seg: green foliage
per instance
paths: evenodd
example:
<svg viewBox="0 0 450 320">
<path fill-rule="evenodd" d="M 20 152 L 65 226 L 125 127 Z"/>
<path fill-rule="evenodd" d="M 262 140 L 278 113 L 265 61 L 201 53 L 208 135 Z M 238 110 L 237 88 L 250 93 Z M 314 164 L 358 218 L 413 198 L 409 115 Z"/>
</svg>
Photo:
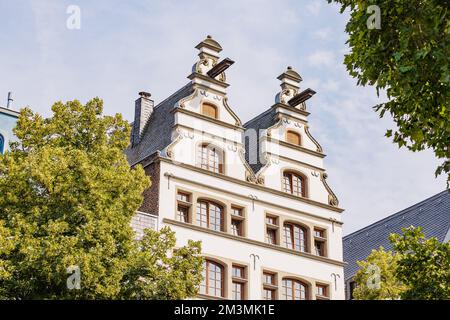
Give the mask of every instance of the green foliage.
<svg viewBox="0 0 450 320">
<path fill-rule="evenodd" d="M 201 250 L 200 242 L 189 241 L 188 245 L 179 249 L 173 250 L 176 242 L 175 235 L 168 227 L 165 227 L 159 232 L 147 230 L 143 238 L 131 264 L 130 268 L 125 275 L 122 297 L 128 299 L 185 299 L 193 296 L 197 293 L 198 287 L 202 279 L 202 270 L 203 258 L 200 256 Z"/>
<path fill-rule="evenodd" d="M 161 246 L 167 250 L 174 245 L 173 236 L 167 230 L 163 233 L 169 241 L 148 234 L 143 243 L 137 242 L 130 226 L 131 218 L 141 203 L 143 190 L 151 184 L 140 165 L 131 170 L 123 151 L 129 143 L 130 126 L 119 114 L 112 116 L 102 116 L 103 102 L 96 97 L 84 106 L 77 101 L 53 104 L 53 117 L 46 119 L 28 109 L 22 110 L 15 131 L 19 141 L 12 145 L 12 150 L 0 158 L 0 297 L 7 299 L 112 299 L 124 297 L 124 282 L 132 269 L 135 273 L 146 272 L 138 267 L 147 268 L 146 261 L 155 256 L 149 249 Z M 156 298 L 191 295 L 194 290 L 190 285 L 196 282 L 184 275 L 170 281 L 177 285 L 164 292 L 160 284 L 157 290 L 144 294 L 138 293 L 133 295 L 131 285 L 126 297 L 136 297 L 153 298 L 154 291 Z M 179 276 L 179 270 L 197 272 L 198 243 L 179 250 L 187 257 L 182 267 L 176 258 L 165 260 L 173 272 L 159 275 L 159 283 L 163 282 L 166 276 Z M 67 290 L 67 268 L 71 266 L 79 266 L 81 274 L 81 290 Z M 161 251 L 156 254 L 158 261 L 164 258 Z M 186 279 L 190 282 L 185 285 L 181 282 Z M 191 261 L 194 267 L 189 269 Z"/>
<path fill-rule="evenodd" d="M 347 42 L 351 50 L 345 57 L 344 62 L 350 75 L 357 78 L 359 85 L 375 85 L 378 93 L 381 88 L 386 90 L 389 100 L 375 107 L 382 118 L 387 111 L 392 116 L 397 125 L 397 131 L 388 130 L 385 136 L 392 137 L 399 147 L 405 146 L 414 152 L 432 147 L 436 156 L 444 161 L 436 171 L 436 175 L 444 172 L 448 174 L 447 182 L 450 182 L 450 109 L 448 103 L 450 99 L 449 87 L 450 83 L 449 63 L 450 57 L 450 23 L 448 19 L 449 0 L 427 0 L 419 1 L 401 0 L 397 1 L 385 0 L 327 0 L 341 5 L 341 13 L 348 9 L 352 13 L 346 28 L 349 38 Z M 368 29 L 367 22 L 374 12 L 366 9 L 371 5 L 377 5 L 381 11 L 381 29 Z"/>
<path fill-rule="evenodd" d="M 402 299 L 428 300 L 433 299 L 450 299 L 450 243 L 441 243 L 435 238 L 426 239 L 420 228 L 413 228 L 403 229 L 403 235 L 394 234 L 389 237 L 396 252 L 401 255 L 396 270 L 396 277 L 409 287 L 401 295 Z"/>
<path fill-rule="evenodd" d="M 395 272 L 399 258 L 399 255 L 386 250 L 382 247 L 378 250 L 373 250 L 366 260 L 357 262 L 360 268 L 356 274 L 354 279 L 357 284 L 357 286 L 353 292 L 354 298 L 360 300 L 386 300 L 399 299 L 402 292 L 406 290 L 406 286 L 395 277 Z M 374 274 L 375 269 L 380 273 Z"/>
</svg>

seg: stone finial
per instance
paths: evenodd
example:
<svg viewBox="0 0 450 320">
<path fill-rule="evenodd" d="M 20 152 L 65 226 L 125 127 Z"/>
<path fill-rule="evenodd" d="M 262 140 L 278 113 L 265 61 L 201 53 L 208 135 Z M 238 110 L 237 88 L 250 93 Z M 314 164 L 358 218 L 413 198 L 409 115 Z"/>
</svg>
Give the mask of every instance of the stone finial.
<svg viewBox="0 0 450 320">
<path fill-rule="evenodd" d="M 288 66 L 285 72 L 283 72 L 280 76 L 276 77 L 281 81 L 281 90 L 276 96 L 276 103 L 280 103 L 287 104 L 287 102 L 297 94 L 300 88 L 300 83 L 302 79 L 299 73 L 294 70 L 291 66 Z"/>
<path fill-rule="evenodd" d="M 211 55 L 215 57 L 219 57 L 219 53 L 223 50 L 220 44 L 216 41 L 209 35 L 208 35 L 206 39 L 205 39 L 201 42 L 194 48 L 196 48 L 200 51 L 199 55 L 203 53 L 206 54 Z"/>
</svg>

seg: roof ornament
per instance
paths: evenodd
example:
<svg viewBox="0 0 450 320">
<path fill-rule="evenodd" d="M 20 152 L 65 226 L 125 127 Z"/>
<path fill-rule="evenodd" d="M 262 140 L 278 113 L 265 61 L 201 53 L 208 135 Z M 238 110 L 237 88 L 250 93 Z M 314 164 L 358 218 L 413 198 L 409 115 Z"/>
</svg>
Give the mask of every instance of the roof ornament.
<svg viewBox="0 0 450 320">
<path fill-rule="evenodd" d="M 224 70 L 228 68 L 234 62 L 228 58 L 221 62 L 220 66 L 214 70 L 212 70 L 218 63 L 219 58 L 220 58 L 219 54 L 222 50 L 222 46 L 209 35 L 205 39 L 198 44 L 195 48 L 199 50 L 199 59 L 194 65 L 192 71 L 195 75 L 195 73 L 209 76 L 213 78 L 219 77 L 217 80 L 224 82 L 226 81 Z M 213 73 L 210 75 L 207 73 L 211 71 Z"/>
<path fill-rule="evenodd" d="M 290 66 L 288 66 L 286 71 L 281 74 L 281 75 L 277 77 L 281 82 L 281 91 L 276 95 L 275 100 L 276 103 L 288 104 L 288 101 L 296 96 L 300 88 L 300 83 L 302 80 L 301 76 Z"/>
</svg>

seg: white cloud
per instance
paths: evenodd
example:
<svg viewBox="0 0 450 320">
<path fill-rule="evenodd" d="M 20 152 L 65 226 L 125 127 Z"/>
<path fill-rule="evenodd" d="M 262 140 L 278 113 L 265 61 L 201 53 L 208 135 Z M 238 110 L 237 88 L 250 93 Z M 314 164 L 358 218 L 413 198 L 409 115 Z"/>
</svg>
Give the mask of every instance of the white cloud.
<svg viewBox="0 0 450 320">
<path fill-rule="evenodd" d="M 322 4 L 320 0 L 310 0 L 306 6 L 307 10 L 311 13 L 315 15 L 318 15 L 321 10 L 322 6 Z"/>
<path fill-rule="evenodd" d="M 310 64 L 314 66 L 318 66 L 320 67 L 333 65 L 335 62 L 334 53 L 330 51 L 320 50 L 322 51 L 316 51 L 309 55 L 307 59 Z"/>
</svg>

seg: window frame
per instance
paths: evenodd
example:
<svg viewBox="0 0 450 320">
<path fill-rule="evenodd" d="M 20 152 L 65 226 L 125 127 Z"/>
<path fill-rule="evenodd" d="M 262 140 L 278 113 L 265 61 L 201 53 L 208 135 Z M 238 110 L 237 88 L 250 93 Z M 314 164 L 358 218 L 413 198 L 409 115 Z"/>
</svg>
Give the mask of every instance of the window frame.
<svg viewBox="0 0 450 320">
<path fill-rule="evenodd" d="M 287 277 L 283 277 L 281 281 L 281 287 L 282 289 L 281 296 L 284 300 L 288 300 L 286 292 L 288 288 L 285 284 L 285 281 L 292 281 L 291 292 L 293 299 L 289 299 L 289 301 L 306 300 L 310 300 L 310 286 L 304 281 L 300 280 L 296 278 Z M 299 284 L 301 288 L 303 285 L 304 289 L 304 293 L 305 299 L 296 299 L 295 297 L 296 291 L 295 284 Z M 303 291 L 300 288 L 300 293 Z"/>
<path fill-rule="evenodd" d="M 197 166 L 203 169 L 214 173 L 221 174 L 225 174 L 225 153 L 223 149 L 211 143 L 204 142 L 197 145 Z M 217 162 L 217 169 L 215 164 L 215 160 L 212 161 L 214 164 L 212 167 L 211 165 L 211 157 L 216 157 L 216 154 L 218 159 Z M 215 153 L 211 156 L 211 152 Z M 205 156 L 205 149 L 206 151 L 206 159 Z"/>
<path fill-rule="evenodd" d="M 234 264 L 232 264 L 231 269 L 231 299 L 234 300 L 245 300 L 246 298 L 247 286 L 247 267 L 242 265 Z M 238 291 L 235 291 L 235 285 L 240 286 L 241 289 L 240 294 L 241 295 L 241 299 L 236 299 L 234 295 Z M 236 276 L 234 273 L 235 268 L 240 270 L 240 276 Z"/>
<path fill-rule="evenodd" d="M 293 145 L 297 146 L 301 146 L 302 144 L 302 137 L 297 131 L 291 130 L 287 130 L 285 136 L 285 141 L 290 144 Z M 291 135 L 295 135 L 298 139 L 298 143 L 297 143 L 290 141 L 291 139 L 289 137 L 290 133 Z"/>
<path fill-rule="evenodd" d="M 203 103 L 202 101 L 200 113 L 204 116 L 205 116 L 209 118 L 218 120 L 219 118 L 219 110 L 218 106 L 213 103 L 205 101 Z M 205 106 L 210 107 L 214 109 L 214 117 L 205 112 Z"/>
<path fill-rule="evenodd" d="M 200 284 L 200 288 L 201 288 L 203 281 L 205 281 L 205 293 L 201 293 L 200 289 L 198 293 L 206 295 L 213 297 L 220 298 L 225 298 L 225 274 L 226 270 L 225 266 L 221 263 L 217 261 L 206 258 L 204 262 L 205 270 L 204 268 L 205 276 L 203 280 Z M 210 281 L 209 272 L 210 272 L 209 267 L 210 264 L 214 265 L 220 269 L 221 270 L 220 277 L 221 275 L 220 279 L 221 289 L 220 287 L 221 294 L 222 295 L 218 296 L 214 294 L 210 294 L 209 291 L 209 279 Z M 216 289 L 218 288 L 214 287 L 214 291 L 218 290 Z"/>
<path fill-rule="evenodd" d="M 289 194 L 299 197 L 304 197 L 304 198 L 308 197 L 308 180 L 306 176 L 302 173 L 295 171 L 289 170 L 285 170 L 282 174 L 282 191 Z M 300 181 L 301 181 L 301 188 L 299 191 L 298 188 L 294 191 L 294 178 L 295 178 Z M 289 184 L 286 184 L 286 179 L 288 179 Z M 297 186 L 299 185 L 297 181 Z"/>
<path fill-rule="evenodd" d="M 211 200 L 205 199 L 198 199 L 196 205 L 196 211 L 195 222 L 198 226 L 209 229 L 214 231 L 218 231 L 225 232 L 225 206 L 217 202 Z M 216 229 L 210 227 L 211 225 L 211 211 L 210 206 L 213 205 L 220 209 L 221 214 L 220 219 L 220 230 L 216 230 Z M 199 224 L 199 206 L 203 203 L 207 204 L 206 205 L 206 227 L 201 225 L 201 218 Z"/>
<path fill-rule="evenodd" d="M 309 253 L 309 228 L 306 226 L 296 222 L 286 221 L 283 224 L 283 241 L 286 248 L 294 251 L 299 252 Z M 302 250 L 302 244 L 300 241 L 299 248 L 300 249 L 296 249 L 296 241 L 295 243 L 296 237 L 296 228 L 300 229 L 299 230 L 303 231 L 303 245 L 304 250 Z M 290 233 L 289 237 L 291 242 L 287 242 L 288 236 L 286 233 L 286 228 L 290 228 Z M 291 246 L 290 248 L 288 245 L 289 243 Z M 299 240 L 302 240 L 300 237 Z"/>
</svg>

